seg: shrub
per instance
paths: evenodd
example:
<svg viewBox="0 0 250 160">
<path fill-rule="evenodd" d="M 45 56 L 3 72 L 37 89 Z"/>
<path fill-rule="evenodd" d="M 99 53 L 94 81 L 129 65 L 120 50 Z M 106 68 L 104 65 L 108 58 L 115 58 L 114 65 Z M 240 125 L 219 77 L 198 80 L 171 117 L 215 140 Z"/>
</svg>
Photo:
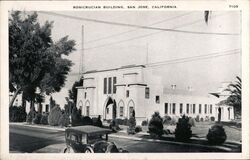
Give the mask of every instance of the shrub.
<svg viewBox="0 0 250 160">
<path fill-rule="evenodd" d="M 128 121 L 128 125 L 127 132 L 129 134 L 135 134 L 136 118 L 135 120 L 135 118 L 131 116 Z"/>
<path fill-rule="evenodd" d="M 128 118 L 124 118 L 123 121 L 123 125 L 129 126 L 127 125 L 129 125 Z"/>
<path fill-rule="evenodd" d="M 215 117 L 213 116 L 211 116 L 210 119 L 211 121 L 215 121 Z"/>
<path fill-rule="evenodd" d="M 198 114 L 195 119 L 196 122 L 199 122 L 200 120 L 200 116 Z"/>
<path fill-rule="evenodd" d="M 88 116 L 84 116 L 81 118 L 81 122 L 80 125 L 93 125 L 93 120 Z M 73 120 L 72 119 L 72 121 L 73 121 Z"/>
<path fill-rule="evenodd" d="M 224 143 L 227 137 L 224 129 L 222 125 L 216 124 L 212 126 L 209 130 L 207 135 L 207 139 L 210 144 L 220 144 Z"/>
<path fill-rule="evenodd" d="M 203 122 L 205 120 L 202 118 L 200 118 L 200 121 Z"/>
<path fill-rule="evenodd" d="M 112 131 L 117 132 L 119 129 L 120 131 L 120 128 L 116 119 L 112 120 L 111 121 L 109 127 Z"/>
<path fill-rule="evenodd" d="M 41 118 L 42 118 L 42 114 L 40 113 L 39 113 L 34 116 L 36 117 L 32 119 L 32 123 L 35 124 L 40 124 Z"/>
<path fill-rule="evenodd" d="M 178 117 L 175 116 L 171 118 L 170 125 L 176 125 L 177 121 L 178 121 Z"/>
<path fill-rule="evenodd" d="M 81 114 L 75 106 L 74 106 L 72 110 L 71 118 L 72 126 L 77 126 L 82 125 L 83 120 L 84 120 L 82 116 L 81 115 Z"/>
<path fill-rule="evenodd" d="M 48 114 L 43 114 L 40 121 L 40 124 L 48 125 Z"/>
<path fill-rule="evenodd" d="M 101 117 L 99 114 L 98 118 L 92 118 L 93 124 L 94 126 L 103 127 L 102 120 L 101 122 Z"/>
<path fill-rule="evenodd" d="M 163 120 L 160 116 L 159 112 L 156 112 L 153 114 L 148 126 L 149 132 L 152 137 L 161 137 L 163 133 Z"/>
<path fill-rule="evenodd" d="M 35 112 L 37 111 L 31 110 L 28 114 L 26 120 L 27 123 L 31 124 L 33 119 L 34 119 L 37 113 Z"/>
<path fill-rule="evenodd" d="M 136 134 L 137 133 L 142 131 L 142 127 L 140 126 L 136 126 L 135 129 Z"/>
<path fill-rule="evenodd" d="M 25 122 L 26 120 L 26 118 L 27 114 L 25 110 L 25 107 L 19 106 L 20 107 L 14 106 L 13 106 L 9 108 L 9 121 L 12 122 Z"/>
<path fill-rule="evenodd" d="M 183 115 L 182 118 L 179 118 L 175 131 L 175 138 L 177 141 L 181 141 L 183 142 L 188 141 L 191 137 L 192 136 L 191 125 L 189 123 L 189 118 L 187 116 Z"/>
<path fill-rule="evenodd" d="M 52 108 L 49 114 L 48 119 L 48 124 L 52 126 L 57 126 L 59 124 L 59 120 L 62 115 L 60 107 L 56 106 L 53 108 Z"/>
<path fill-rule="evenodd" d="M 190 117 L 189 118 L 189 123 L 191 126 L 195 126 L 195 122 L 194 118 Z"/>
<path fill-rule="evenodd" d="M 170 125 L 172 118 L 171 117 L 166 115 L 166 116 L 163 117 L 163 124 L 166 125 Z"/>
<path fill-rule="evenodd" d="M 142 121 L 141 125 L 143 126 L 147 126 L 148 124 L 148 120 L 143 120 L 145 121 Z"/>
<path fill-rule="evenodd" d="M 206 116 L 205 119 L 206 122 L 209 121 L 210 117 L 209 119 L 209 116 Z"/>
<path fill-rule="evenodd" d="M 63 127 L 63 126 L 67 127 L 70 123 L 70 120 L 68 115 L 64 113 L 63 115 L 62 113 L 62 115 L 59 119 L 58 125 Z"/>
</svg>

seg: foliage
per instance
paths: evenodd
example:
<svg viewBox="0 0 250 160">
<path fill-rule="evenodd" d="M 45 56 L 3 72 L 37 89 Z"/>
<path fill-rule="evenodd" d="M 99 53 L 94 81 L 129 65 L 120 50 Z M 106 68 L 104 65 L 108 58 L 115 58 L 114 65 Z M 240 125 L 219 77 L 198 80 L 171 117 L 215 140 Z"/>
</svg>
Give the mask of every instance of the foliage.
<svg viewBox="0 0 250 160">
<path fill-rule="evenodd" d="M 11 107 L 18 93 L 23 93 L 23 98 L 26 100 L 31 102 L 31 107 L 33 107 L 34 101 L 41 101 L 45 93 L 47 94 L 59 91 L 63 87 L 68 73 L 72 64 L 69 60 L 62 58 L 62 55 L 68 55 L 74 50 L 75 42 L 72 40 L 68 40 L 68 36 L 61 38 L 58 42 L 54 42 L 51 37 L 52 22 L 46 21 L 44 25 L 40 25 L 38 21 L 38 16 L 36 12 L 32 12 L 30 15 L 21 14 L 25 12 L 17 11 L 13 11 L 10 16 L 9 23 L 9 79 L 10 91 L 15 91 L 14 95 L 11 100 L 9 106 Z M 36 89 L 40 87 L 41 93 L 36 94 Z"/>
<path fill-rule="evenodd" d="M 88 116 L 83 116 L 81 120 L 81 123 L 79 124 L 84 125 L 93 125 L 93 120 Z"/>
<path fill-rule="evenodd" d="M 171 121 L 172 118 L 169 116 L 167 115 L 163 117 L 163 124 L 165 125 L 169 125 Z"/>
<path fill-rule="evenodd" d="M 63 115 L 62 113 L 62 115 L 59 119 L 58 125 L 61 126 L 67 127 L 70 123 L 70 121 L 69 116 L 64 113 Z"/>
<path fill-rule="evenodd" d="M 151 121 L 150 119 L 148 127 L 149 131 L 149 132 L 152 137 L 161 137 L 163 133 L 163 120 L 160 115 L 159 112 L 155 112 L 152 116 Z"/>
<path fill-rule="evenodd" d="M 46 112 L 44 115 L 43 113 L 40 121 L 40 124 L 47 125 L 48 125 L 48 114 Z"/>
<path fill-rule="evenodd" d="M 129 134 L 135 134 L 135 131 L 136 121 L 135 117 L 131 116 L 128 121 L 128 125 L 127 132 Z"/>
<path fill-rule="evenodd" d="M 55 106 L 57 107 L 52 108 L 49 114 L 48 119 L 48 124 L 52 126 L 57 126 L 59 124 L 59 120 L 62 115 L 61 110 L 59 106 Z"/>
<path fill-rule="evenodd" d="M 120 125 L 128 125 L 128 119 L 127 118 L 121 119 L 122 118 L 117 118 L 116 120 L 119 126 Z"/>
<path fill-rule="evenodd" d="M 187 116 L 183 115 L 182 118 L 179 118 L 175 131 L 175 139 L 178 141 L 184 141 L 182 142 L 188 141 L 191 137 L 192 136 L 191 125 L 189 123 L 189 118 Z"/>
<path fill-rule="evenodd" d="M 200 120 L 200 116 L 198 114 L 195 119 L 196 122 L 199 122 Z"/>
<path fill-rule="evenodd" d="M 35 112 L 37 111 L 31 110 L 30 111 L 27 116 L 26 121 L 27 123 L 31 124 L 33 119 L 34 119 L 37 113 Z"/>
<path fill-rule="evenodd" d="M 72 109 L 71 120 L 72 122 L 72 126 L 77 126 L 82 125 L 82 119 L 81 114 L 77 108 L 77 107 L 74 106 Z"/>
<path fill-rule="evenodd" d="M 141 125 L 143 126 L 147 126 L 148 124 L 148 120 L 143 120 L 145 121 L 142 121 Z"/>
<path fill-rule="evenodd" d="M 12 107 L 10 107 L 9 110 L 9 121 L 12 122 L 25 122 L 26 120 L 27 112 L 26 114 L 25 107 L 19 106 L 20 107 L 14 106 Z"/>
<path fill-rule="evenodd" d="M 195 119 L 191 117 L 189 117 L 189 121 L 188 122 L 191 126 L 195 127 L 196 126 L 195 123 Z"/>
<path fill-rule="evenodd" d="M 72 99 L 73 99 L 73 100 L 76 105 L 77 95 L 77 88 L 75 87 L 80 86 L 84 85 L 83 84 L 83 80 L 82 77 L 79 81 L 75 81 L 71 89 L 71 90 L 68 91 L 69 95 L 69 98 Z"/>
<path fill-rule="evenodd" d="M 37 113 L 33 119 L 32 118 L 32 123 L 35 124 L 40 124 L 41 118 L 42 118 L 42 114 L 41 113 Z"/>
<path fill-rule="evenodd" d="M 209 130 L 209 131 L 207 135 L 207 139 L 210 144 L 220 144 L 224 143 L 227 137 L 224 129 L 222 125 L 218 124 L 216 124 L 212 126 Z"/>
<path fill-rule="evenodd" d="M 213 116 L 211 116 L 210 119 L 211 121 L 215 121 L 215 117 Z"/>
<path fill-rule="evenodd" d="M 101 120 L 101 116 L 99 114 L 98 118 L 92 118 L 93 122 L 93 124 L 94 126 L 103 127 L 102 121 Z"/>
<path fill-rule="evenodd" d="M 241 116 L 241 86 L 242 81 L 240 77 L 237 76 L 236 78 L 237 80 L 233 83 L 229 84 L 227 89 L 224 90 L 227 91 L 228 91 L 230 95 L 229 96 L 227 99 L 220 102 L 219 101 L 219 105 L 224 105 L 233 106 L 234 110 L 234 115 L 237 116 Z"/>
<path fill-rule="evenodd" d="M 136 134 L 137 133 L 142 131 L 142 127 L 140 126 L 136 126 L 135 129 Z"/>
</svg>

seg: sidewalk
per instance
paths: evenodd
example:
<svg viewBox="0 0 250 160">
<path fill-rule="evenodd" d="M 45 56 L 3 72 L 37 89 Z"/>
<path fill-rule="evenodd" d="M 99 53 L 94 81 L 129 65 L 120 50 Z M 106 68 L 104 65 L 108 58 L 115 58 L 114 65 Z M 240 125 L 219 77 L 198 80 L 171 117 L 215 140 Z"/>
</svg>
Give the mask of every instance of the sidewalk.
<svg viewBox="0 0 250 160">
<path fill-rule="evenodd" d="M 173 144 L 178 145 L 193 146 L 211 149 L 216 149 L 228 152 L 237 152 L 242 149 L 241 148 L 241 143 L 239 142 L 231 141 L 227 141 L 223 144 L 219 146 L 211 145 L 208 144 L 206 139 L 202 138 L 192 137 L 189 142 L 179 142 L 175 141 L 174 135 L 170 134 L 171 135 L 164 135 L 162 138 L 158 139 L 152 139 L 148 133 L 144 131 L 145 132 L 140 132 L 136 134 L 132 135 L 128 135 L 125 128 L 123 126 L 123 129 L 115 133 L 111 133 L 108 137 L 117 138 L 128 139 L 138 141 L 155 142 L 160 143 Z M 48 129 L 56 131 L 65 131 L 66 127 L 63 128 L 59 127 L 40 125 L 32 125 L 25 123 L 10 123 L 10 125 L 20 125 L 30 127 L 41 128 Z M 56 145 L 51 145 L 46 147 L 39 150 L 37 151 L 40 153 L 46 153 L 47 151 L 51 152 L 52 151 L 56 151 L 52 153 L 55 153 L 62 152 L 63 148 L 64 146 L 65 148 L 65 144 L 54 144 Z"/>
</svg>

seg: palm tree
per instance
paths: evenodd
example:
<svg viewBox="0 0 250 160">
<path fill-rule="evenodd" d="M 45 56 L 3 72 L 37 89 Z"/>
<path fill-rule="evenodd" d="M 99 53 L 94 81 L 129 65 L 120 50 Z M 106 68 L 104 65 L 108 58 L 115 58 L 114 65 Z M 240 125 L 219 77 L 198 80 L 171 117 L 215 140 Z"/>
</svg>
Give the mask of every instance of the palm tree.
<svg viewBox="0 0 250 160">
<path fill-rule="evenodd" d="M 234 82 L 236 83 L 231 83 L 229 84 L 227 89 L 223 90 L 229 92 L 229 95 L 227 99 L 220 102 L 219 104 L 223 104 L 225 105 L 232 106 L 234 109 L 234 116 L 237 117 L 241 116 L 241 88 L 242 90 L 241 86 L 241 82 L 242 84 L 241 78 L 237 76 L 236 79 L 238 79 Z"/>
</svg>

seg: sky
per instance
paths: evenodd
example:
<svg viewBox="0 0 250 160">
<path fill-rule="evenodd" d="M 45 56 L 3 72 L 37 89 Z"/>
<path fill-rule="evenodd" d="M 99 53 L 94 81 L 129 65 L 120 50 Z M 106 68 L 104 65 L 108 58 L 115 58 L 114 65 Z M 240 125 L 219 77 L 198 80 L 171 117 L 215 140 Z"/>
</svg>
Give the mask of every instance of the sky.
<svg viewBox="0 0 250 160">
<path fill-rule="evenodd" d="M 81 54 L 84 54 L 84 71 L 108 69 L 133 64 L 148 64 L 147 70 L 153 71 L 154 74 L 161 77 L 164 87 L 169 88 L 172 84 L 176 85 L 178 89 L 186 89 L 190 86 L 194 90 L 202 94 L 216 91 L 220 87 L 222 82 L 226 82 L 235 81 L 236 76 L 241 76 L 241 35 L 240 37 L 241 28 L 240 11 L 212 11 L 209 16 L 208 23 L 204 22 L 204 11 L 104 11 L 80 11 L 70 12 L 52 12 L 54 13 L 89 19 L 151 27 L 151 29 L 144 29 L 136 27 L 115 25 L 108 24 L 76 19 L 55 15 L 51 15 L 51 13 L 38 12 L 38 20 L 42 25 L 46 20 L 54 22 L 52 32 L 52 36 L 55 41 L 67 35 L 72 39 L 76 41 L 76 51 L 72 52 L 67 58 L 71 60 L 74 64 L 68 77 L 65 86 L 60 92 L 52 96 L 60 106 L 66 101 L 64 97 L 68 96 L 68 90 L 79 77 L 79 67 Z M 234 35 L 200 34 L 177 32 L 158 30 L 154 28 L 167 29 L 172 29 L 197 32 L 222 33 L 229 33 Z M 82 42 L 82 26 L 84 26 L 84 37 Z M 186 61 L 186 57 L 196 57 Z M 83 41 L 84 50 L 80 49 Z"/>
</svg>

